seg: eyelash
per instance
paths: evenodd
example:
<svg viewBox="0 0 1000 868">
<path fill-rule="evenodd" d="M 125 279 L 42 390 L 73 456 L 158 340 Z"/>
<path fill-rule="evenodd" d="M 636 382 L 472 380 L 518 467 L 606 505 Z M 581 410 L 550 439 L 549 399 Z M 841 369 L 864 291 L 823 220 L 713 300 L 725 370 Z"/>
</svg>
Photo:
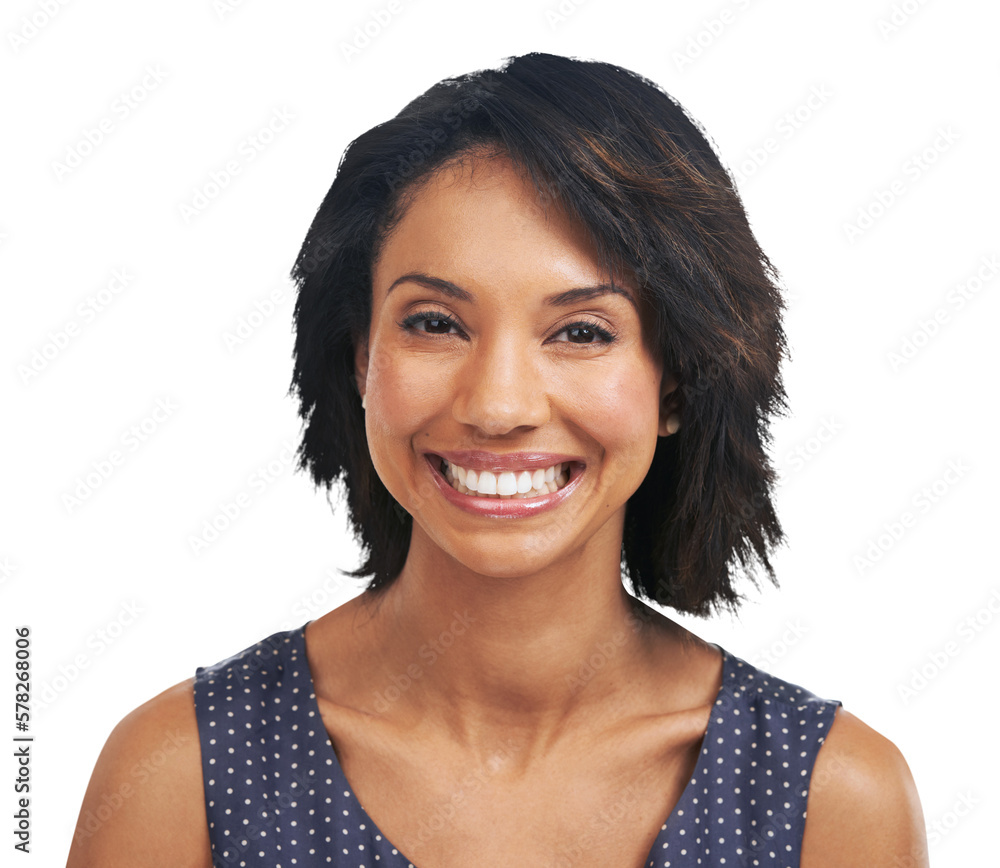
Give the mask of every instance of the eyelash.
<svg viewBox="0 0 1000 868">
<path fill-rule="evenodd" d="M 559 330 L 558 334 L 574 329 L 587 329 L 595 333 L 599 341 L 584 342 L 560 341 L 562 343 L 573 343 L 584 346 L 592 345 L 598 343 L 609 344 L 615 341 L 617 336 L 606 328 L 593 320 L 585 319 L 567 325 Z M 405 330 L 414 331 L 421 331 L 427 334 L 435 334 L 416 328 L 417 324 L 431 320 L 435 320 L 460 330 L 458 323 L 452 318 L 442 313 L 433 311 L 422 311 L 408 315 L 398 325 Z M 448 335 L 437 335 L 442 337 Z"/>
</svg>

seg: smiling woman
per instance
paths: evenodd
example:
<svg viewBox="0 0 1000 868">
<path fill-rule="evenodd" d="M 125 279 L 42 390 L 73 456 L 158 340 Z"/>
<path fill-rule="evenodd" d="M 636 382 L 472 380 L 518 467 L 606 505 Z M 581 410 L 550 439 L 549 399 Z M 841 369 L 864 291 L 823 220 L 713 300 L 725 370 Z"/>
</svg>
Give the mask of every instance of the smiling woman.
<svg viewBox="0 0 1000 868">
<path fill-rule="evenodd" d="M 680 627 L 641 598 L 694 615 L 738 605 L 737 573 L 772 572 L 767 554 L 782 536 L 770 497 L 773 475 L 766 453 L 768 418 L 783 406 L 781 299 L 729 176 L 696 126 L 656 85 L 616 66 L 533 53 L 489 70 L 442 82 L 352 143 L 304 241 L 294 271 L 298 286 L 294 385 L 305 423 L 300 462 L 320 485 L 341 484 L 366 560 L 354 574 L 370 578 L 365 593 L 299 629 L 274 635 L 163 693 L 125 719 L 108 740 L 87 794 L 69 865 L 122 865 L 561 866 L 765 865 L 770 866 L 926 865 L 920 808 L 908 769 L 896 747 L 832 702 L 757 669 Z M 160 743 L 166 725 L 180 746 L 154 780 L 90 828 L 104 795 L 129 782 L 129 770 Z"/>
<path fill-rule="evenodd" d="M 637 294 L 606 277 L 585 234 L 564 213 L 533 208 L 536 191 L 507 158 L 480 155 L 435 172 L 397 224 L 372 271 L 373 311 L 369 334 L 356 343 L 357 384 L 366 401 L 367 441 L 375 470 L 391 496 L 413 517 L 405 571 L 451 560 L 477 575 L 558 579 L 567 570 L 618 570 L 621 528 L 607 522 L 642 482 L 666 422 L 660 423 L 662 365 L 643 337 Z M 497 517 L 525 519 L 496 524 Z"/>
</svg>

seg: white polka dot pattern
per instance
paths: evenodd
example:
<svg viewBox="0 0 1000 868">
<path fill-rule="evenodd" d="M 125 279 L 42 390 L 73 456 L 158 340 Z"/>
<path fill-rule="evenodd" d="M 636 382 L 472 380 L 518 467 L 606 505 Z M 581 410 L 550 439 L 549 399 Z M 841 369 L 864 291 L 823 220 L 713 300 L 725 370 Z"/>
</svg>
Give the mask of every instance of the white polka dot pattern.
<svg viewBox="0 0 1000 868">
<path fill-rule="evenodd" d="M 214 866 L 257 866 L 271 868 L 334 865 L 343 868 L 415 868 L 412 862 L 384 836 L 354 797 L 321 720 L 306 656 L 303 628 L 277 634 L 216 665 L 196 670 L 195 705 L 200 738 L 206 804 Z M 803 689 L 770 676 L 723 651 L 723 680 L 693 776 L 657 837 L 647 860 L 648 868 L 721 865 L 784 868 L 798 866 L 811 770 L 839 703 L 819 699 Z"/>
<path fill-rule="evenodd" d="M 681 868 L 685 866 L 763 866 L 767 868 L 798 868 L 810 780 L 815 760 L 841 702 L 820 699 L 805 689 L 773 677 L 721 649 L 723 656 L 723 680 L 706 732 L 694 774 L 660 833 L 647 861 L 649 868 Z"/>
</svg>

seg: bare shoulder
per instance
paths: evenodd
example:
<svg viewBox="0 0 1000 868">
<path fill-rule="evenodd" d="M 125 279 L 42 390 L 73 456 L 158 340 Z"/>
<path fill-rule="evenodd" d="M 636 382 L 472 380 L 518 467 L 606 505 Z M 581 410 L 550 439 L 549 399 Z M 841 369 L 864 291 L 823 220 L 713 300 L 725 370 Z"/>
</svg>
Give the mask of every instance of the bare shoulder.
<svg viewBox="0 0 1000 868">
<path fill-rule="evenodd" d="M 193 678 L 173 686 L 132 711 L 112 731 L 98 759 L 83 802 L 66 868 L 113 868 L 136 865 L 181 868 L 206 868 L 212 866 L 203 791 L 200 748 L 194 707 Z"/>
<path fill-rule="evenodd" d="M 801 858 L 802 868 L 838 868 L 856 865 L 925 868 L 928 864 L 926 837 L 921 807 L 911 772 L 902 754 L 894 744 L 841 707 L 817 757 L 811 780 Z"/>
</svg>

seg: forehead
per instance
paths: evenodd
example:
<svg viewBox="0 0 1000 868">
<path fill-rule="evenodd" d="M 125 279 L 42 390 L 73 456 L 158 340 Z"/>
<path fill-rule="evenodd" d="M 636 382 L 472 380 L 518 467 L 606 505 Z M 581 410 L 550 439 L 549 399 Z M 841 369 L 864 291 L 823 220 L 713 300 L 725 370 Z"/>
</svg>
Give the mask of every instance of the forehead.
<svg viewBox="0 0 1000 868">
<path fill-rule="evenodd" d="M 540 285 L 610 282 L 611 276 L 600 265 L 598 250 L 586 227 L 566 211 L 550 193 L 540 194 L 529 177 L 505 156 L 466 155 L 441 167 L 406 195 L 400 218 L 383 244 L 373 271 L 376 293 L 405 271 L 449 270 L 448 279 L 479 281 L 487 279 L 499 284 L 530 280 Z M 615 283 L 631 291 L 633 287 L 620 275 L 615 275 Z"/>
</svg>

